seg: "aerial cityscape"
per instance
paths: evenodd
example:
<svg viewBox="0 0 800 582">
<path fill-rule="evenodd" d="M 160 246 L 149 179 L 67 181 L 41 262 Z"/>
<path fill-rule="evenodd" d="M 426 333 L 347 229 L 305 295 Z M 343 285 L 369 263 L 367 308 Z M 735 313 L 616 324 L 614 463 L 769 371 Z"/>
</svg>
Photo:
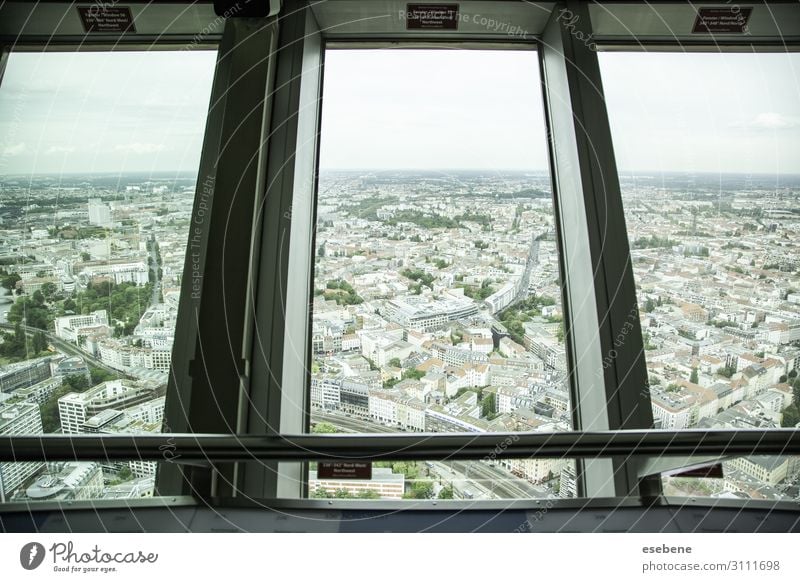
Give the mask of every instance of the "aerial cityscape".
<svg viewBox="0 0 800 582">
<path fill-rule="evenodd" d="M 557 240 L 550 177 L 544 172 L 423 171 L 323 171 L 318 193 L 309 391 L 314 432 L 558 432 L 572 429 Z M 0 179 L 0 282 L 0 434 L 160 433 L 196 180 L 191 173 L 144 174 L 5 176 Z M 800 424 L 800 177 L 685 174 L 622 174 L 622 188 L 656 428 L 770 428 Z M 311 464 L 309 494 L 316 497 L 477 499 L 576 496 L 575 465 L 568 460 L 487 458 L 476 462 L 375 462 L 367 479 L 335 479 Z M 0 463 L 0 501 L 137 498 L 152 495 L 157 463 L 132 460 L 124 463 Z M 797 500 L 800 460 L 790 456 L 725 459 L 722 478 L 664 477 L 665 493 L 673 495 Z"/>
</svg>

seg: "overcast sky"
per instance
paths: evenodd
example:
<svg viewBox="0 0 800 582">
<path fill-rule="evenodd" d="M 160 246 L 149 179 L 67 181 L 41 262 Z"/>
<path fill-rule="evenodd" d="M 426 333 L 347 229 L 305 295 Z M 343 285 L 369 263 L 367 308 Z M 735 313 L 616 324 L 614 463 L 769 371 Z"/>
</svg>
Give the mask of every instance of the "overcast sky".
<svg viewBox="0 0 800 582">
<path fill-rule="evenodd" d="M 320 165 L 324 168 L 379 168 L 384 167 L 426 169 L 545 169 L 547 165 L 545 130 L 537 53 L 531 51 L 402 50 L 327 51 L 326 61 Z"/>
<path fill-rule="evenodd" d="M 434 169 L 543 170 L 548 166 L 537 57 L 532 51 L 477 51 L 432 50 L 338 51 L 326 54 L 321 163 L 323 169 Z M 215 58 L 212 52 L 183 51 L 140 53 L 12 53 L 0 90 L 0 174 L 33 173 L 197 170 Z M 600 59 L 618 163 L 625 171 L 800 173 L 800 54 L 717 54 L 601 53 Z"/>
<path fill-rule="evenodd" d="M 0 91 L 0 174 L 44 173 L 197 170 L 216 56 L 212 51 L 180 51 L 174 52 L 11 53 Z"/>
<path fill-rule="evenodd" d="M 800 53 L 765 54 L 741 53 L 600 53 L 599 57 L 618 165 L 626 170 L 679 170 L 689 172 L 725 172 L 783 174 L 800 174 Z"/>
</svg>

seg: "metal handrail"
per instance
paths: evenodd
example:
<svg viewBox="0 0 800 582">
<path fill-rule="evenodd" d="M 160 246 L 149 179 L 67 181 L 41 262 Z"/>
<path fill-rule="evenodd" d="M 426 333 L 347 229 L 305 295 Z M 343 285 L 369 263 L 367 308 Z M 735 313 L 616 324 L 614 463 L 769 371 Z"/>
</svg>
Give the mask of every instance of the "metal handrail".
<svg viewBox="0 0 800 582">
<path fill-rule="evenodd" d="M 727 430 L 657 430 L 539 433 L 446 434 L 440 433 L 345 435 L 288 435 L 266 436 L 210 434 L 0 436 L 0 461 L 115 460 L 135 459 L 174 462 L 229 462 L 255 460 L 312 461 L 329 459 L 346 460 L 449 460 L 517 458 L 595 458 L 623 456 L 762 455 L 800 455 L 800 429 Z"/>
</svg>

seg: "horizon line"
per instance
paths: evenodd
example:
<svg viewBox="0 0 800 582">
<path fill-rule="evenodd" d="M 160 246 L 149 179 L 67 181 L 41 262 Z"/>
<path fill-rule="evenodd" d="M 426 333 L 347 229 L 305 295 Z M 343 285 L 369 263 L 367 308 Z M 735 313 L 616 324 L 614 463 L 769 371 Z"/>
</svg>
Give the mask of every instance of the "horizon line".
<svg viewBox="0 0 800 582">
<path fill-rule="evenodd" d="M 346 172 L 350 173 L 363 172 L 412 172 L 471 173 L 479 172 L 504 173 L 539 173 L 550 174 L 549 169 L 521 169 L 469 168 L 320 168 L 318 172 Z M 130 170 L 122 172 L 114 171 L 97 171 L 45 172 L 28 173 L 0 174 L 0 179 L 37 176 L 85 176 L 114 175 L 121 176 L 133 174 L 164 174 L 189 173 L 196 177 L 200 172 L 195 169 L 172 169 L 170 170 Z M 796 172 L 760 172 L 696 170 L 689 171 L 685 170 L 665 169 L 660 170 L 648 169 L 617 169 L 618 175 L 631 174 L 654 174 L 719 175 L 780 176 L 800 176 L 800 169 Z"/>
</svg>

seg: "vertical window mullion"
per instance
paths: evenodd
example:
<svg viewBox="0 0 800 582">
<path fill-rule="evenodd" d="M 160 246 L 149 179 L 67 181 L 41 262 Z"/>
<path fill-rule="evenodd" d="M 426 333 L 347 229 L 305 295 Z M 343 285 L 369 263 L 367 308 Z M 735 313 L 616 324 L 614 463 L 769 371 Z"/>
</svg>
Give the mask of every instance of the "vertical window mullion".
<svg viewBox="0 0 800 582">
<path fill-rule="evenodd" d="M 652 428 L 652 417 L 639 318 L 617 173 L 596 53 L 580 39 L 591 38 L 591 25 L 586 3 L 569 2 L 554 11 L 542 37 L 543 69 L 551 139 L 550 143 L 564 267 L 565 306 L 569 313 L 570 366 L 575 406 L 575 429 L 585 430 Z M 582 480 L 586 496 L 622 496 L 631 494 L 637 488 L 636 465 L 628 459 L 587 461 L 583 463 Z"/>
<path fill-rule="evenodd" d="M 310 294 L 316 165 L 321 75 L 322 40 L 310 7 L 288 12 L 280 20 L 280 41 L 274 56 L 276 67 L 271 124 L 268 134 L 269 149 L 264 202 L 257 210 L 263 222 L 257 286 L 255 293 L 255 333 L 252 343 L 252 387 L 248 417 L 248 432 L 255 434 L 297 434 L 305 432 L 308 422 L 308 309 Z M 245 470 L 244 488 L 248 496 L 262 498 L 300 498 L 304 492 L 305 482 L 301 463 L 249 463 Z"/>
</svg>

